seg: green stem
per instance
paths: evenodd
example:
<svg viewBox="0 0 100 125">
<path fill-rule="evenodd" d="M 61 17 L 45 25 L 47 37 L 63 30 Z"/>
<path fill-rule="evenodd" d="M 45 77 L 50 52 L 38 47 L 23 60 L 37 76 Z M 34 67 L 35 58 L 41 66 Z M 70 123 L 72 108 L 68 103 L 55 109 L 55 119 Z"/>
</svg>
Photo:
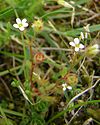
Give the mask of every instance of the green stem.
<svg viewBox="0 0 100 125">
<path fill-rule="evenodd" d="M 2 72 L 0 72 L 0 76 L 3 76 L 11 72 L 12 72 L 21 68 L 21 66 L 18 66 L 11 69 L 7 70 L 6 70 Z"/>
<path fill-rule="evenodd" d="M 5 125 L 10 125 L 10 123 L 7 118 L 3 110 L 2 111 L 2 107 L 0 105 L 0 109 L 1 115 L 2 115 L 5 122 Z"/>
<path fill-rule="evenodd" d="M 79 62 L 80 61 L 84 58 L 86 54 L 84 53 L 83 55 L 79 57 L 77 61 L 75 61 L 76 59 L 76 54 L 75 57 L 72 64 L 71 64 L 69 69 L 68 72 L 68 73 L 71 72 L 71 71 Z"/>
<path fill-rule="evenodd" d="M 24 41 L 24 34 L 22 32 L 21 36 L 23 45 L 24 59 L 24 73 L 25 79 L 27 79 L 27 75 L 26 66 L 26 61 L 27 57 L 26 53 L 26 49 Z"/>
</svg>

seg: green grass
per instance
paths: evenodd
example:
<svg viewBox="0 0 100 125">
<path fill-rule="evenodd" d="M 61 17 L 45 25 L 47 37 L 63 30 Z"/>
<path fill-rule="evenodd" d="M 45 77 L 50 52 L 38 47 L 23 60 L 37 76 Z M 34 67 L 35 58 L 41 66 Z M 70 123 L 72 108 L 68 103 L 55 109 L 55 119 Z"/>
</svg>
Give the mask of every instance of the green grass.
<svg viewBox="0 0 100 125">
<path fill-rule="evenodd" d="M 56 0 L 6 0 L 4 1 L 0 0 L 0 84 L 0 125 L 66 125 L 80 125 L 84 124 L 85 125 L 89 124 L 98 125 L 100 124 L 100 106 L 100 99 L 99 95 L 100 91 L 100 56 L 99 58 L 100 46 L 98 49 L 100 38 L 99 36 L 100 32 L 100 22 L 99 17 L 100 15 L 99 2 L 94 2 L 91 0 L 74 0 L 73 3 L 69 1 L 65 0 L 65 2 L 69 2 L 66 5 L 70 4 L 70 7 L 63 5 L 59 5 Z M 25 18 L 27 19 L 28 26 L 23 32 L 13 26 L 16 22 L 16 18 L 20 18 L 21 20 Z M 79 38 L 81 43 L 86 47 L 78 52 L 76 52 L 74 47 L 69 44 L 70 42 L 74 41 L 74 38 Z M 88 38 L 83 40 L 80 35 L 81 31 L 84 34 L 88 33 Z M 89 23 L 89 31 L 87 31 L 83 28 Z M 62 84 L 66 84 L 66 91 L 63 91 Z M 67 88 L 68 86 L 72 87 L 72 91 Z M 34 27 L 31 26 L 34 24 Z"/>
</svg>

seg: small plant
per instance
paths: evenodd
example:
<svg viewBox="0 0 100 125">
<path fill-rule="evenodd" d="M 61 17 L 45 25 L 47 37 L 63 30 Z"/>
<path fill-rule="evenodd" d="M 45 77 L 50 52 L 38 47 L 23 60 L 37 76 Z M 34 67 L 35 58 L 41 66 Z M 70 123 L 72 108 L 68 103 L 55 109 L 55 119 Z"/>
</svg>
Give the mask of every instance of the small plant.
<svg viewBox="0 0 100 125">
<path fill-rule="evenodd" d="M 0 22 L 0 39 L 2 43 L 0 43 L 1 48 L 0 51 L 1 60 L 0 63 L 0 80 L 2 84 L 0 90 L 0 124 L 5 125 L 58 125 L 62 125 L 66 124 L 69 125 L 73 124 L 77 125 L 81 124 L 85 125 L 90 124 L 99 124 L 99 105 L 100 102 L 99 97 L 99 89 L 100 87 L 98 83 L 100 82 L 99 72 L 100 72 L 99 66 L 100 62 L 99 55 L 100 50 L 99 43 L 99 35 L 100 25 L 95 23 L 94 17 L 97 17 L 98 22 L 98 14 L 95 12 L 98 11 L 98 6 L 95 2 L 96 10 L 92 10 L 91 5 L 95 5 L 93 3 L 89 4 L 88 1 L 72 1 L 60 0 L 44 1 L 46 0 L 28 1 L 18 0 L 14 1 L 10 0 L 1 3 L 6 8 L 0 11 L 0 17 L 3 21 Z M 88 25 L 88 20 L 93 20 L 93 23 L 90 21 Z M 87 17 L 93 15 L 93 17 Z"/>
</svg>

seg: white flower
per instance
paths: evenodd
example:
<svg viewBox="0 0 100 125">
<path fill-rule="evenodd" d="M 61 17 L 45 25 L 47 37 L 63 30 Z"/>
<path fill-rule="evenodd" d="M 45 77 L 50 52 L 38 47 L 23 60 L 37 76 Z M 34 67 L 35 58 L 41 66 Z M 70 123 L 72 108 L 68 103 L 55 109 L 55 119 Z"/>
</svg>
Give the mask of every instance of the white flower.
<svg viewBox="0 0 100 125">
<path fill-rule="evenodd" d="M 63 91 L 65 91 L 67 90 L 65 89 L 72 90 L 72 87 L 67 85 L 65 82 L 63 85 L 62 83 Z"/>
<path fill-rule="evenodd" d="M 75 38 L 74 41 L 69 43 L 71 46 L 75 47 L 75 50 L 76 52 L 79 51 L 79 50 L 84 48 L 85 46 L 82 44 L 80 44 L 80 40 L 77 38 Z"/>
<path fill-rule="evenodd" d="M 63 91 L 66 91 L 66 87 L 67 85 L 65 82 L 63 85 L 62 83 Z"/>
<path fill-rule="evenodd" d="M 22 20 L 19 18 L 16 19 L 16 24 L 13 24 L 14 27 L 19 29 L 20 31 L 24 31 L 27 26 L 28 28 L 28 24 L 26 19 L 25 18 Z"/>
</svg>

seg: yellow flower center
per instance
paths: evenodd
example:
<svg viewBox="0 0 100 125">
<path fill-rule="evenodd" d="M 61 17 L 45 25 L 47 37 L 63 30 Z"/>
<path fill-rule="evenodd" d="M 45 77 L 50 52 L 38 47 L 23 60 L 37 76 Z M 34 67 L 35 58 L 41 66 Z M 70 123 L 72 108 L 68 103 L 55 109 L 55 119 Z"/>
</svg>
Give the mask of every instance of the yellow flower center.
<svg viewBox="0 0 100 125">
<path fill-rule="evenodd" d="M 76 44 L 75 47 L 79 48 L 80 44 Z"/>
<path fill-rule="evenodd" d="M 20 27 L 22 27 L 24 25 L 21 23 L 17 25 Z"/>
</svg>

